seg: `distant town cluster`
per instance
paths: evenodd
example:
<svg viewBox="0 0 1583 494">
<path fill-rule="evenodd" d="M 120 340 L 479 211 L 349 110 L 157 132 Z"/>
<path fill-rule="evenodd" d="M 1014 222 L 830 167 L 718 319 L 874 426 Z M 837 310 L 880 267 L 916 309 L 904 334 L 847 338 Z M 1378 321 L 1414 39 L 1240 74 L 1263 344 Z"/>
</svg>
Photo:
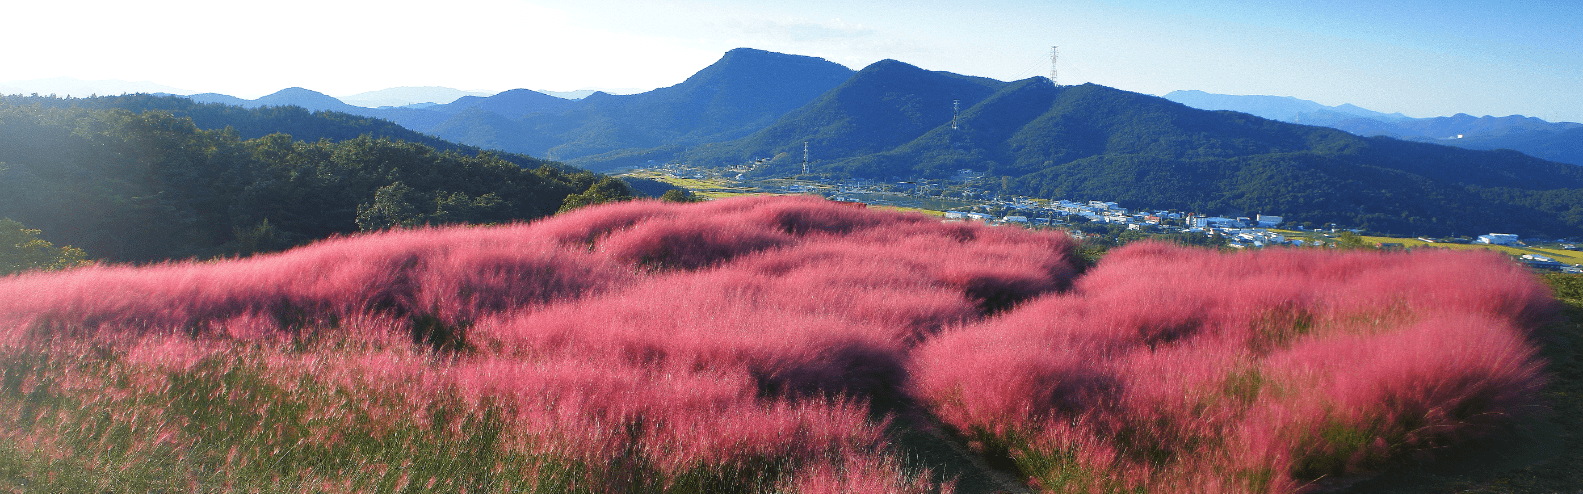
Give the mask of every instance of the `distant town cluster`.
<svg viewBox="0 0 1583 494">
<path fill-rule="evenodd" d="M 697 168 L 674 164 L 655 165 L 637 172 L 699 182 L 690 184 L 695 188 L 726 193 L 814 194 L 836 201 L 943 212 L 945 221 L 975 221 L 993 225 L 1063 229 L 1079 239 L 1093 239 L 1123 231 L 1145 236 L 1158 235 L 1203 236 L 1206 244 L 1236 249 L 1258 249 L 1273 246 L 1336 248 L 1347 234 L 1364 247 L 1389 250 L 1406 249 L 1408 241 L 1362 241 L 1364 231 L 1334 224 L 1314 229 L 1286 223 L 1282 216 L 1269 214 L 1229 217 L 1151 208 L 1128 208 L 1114 201 L 1092 200 L 1048 199 L 999 194 L 985 187 L 982 174 L 963 169 L 947 180 L 886 181 L 862 178 L 835 179 L 814 177 L 752 179 L 746 175 L 753 167 L 722 169 Z M 1493 232 L 1472 238 L 1440 238 L 1418 237 L 1413 245 L 1442 244 L 1481 244 L 1519 249 L 1530 249 L 1517 235 Z M 1583 265 L 1562 262 L 1549 255 L 1537 251 L 1513 256 L 1533 269 L 1583 273 Z M 1576 243 L 1550 242 L 1555 249 L 1576 250 Z"/>
</svg>

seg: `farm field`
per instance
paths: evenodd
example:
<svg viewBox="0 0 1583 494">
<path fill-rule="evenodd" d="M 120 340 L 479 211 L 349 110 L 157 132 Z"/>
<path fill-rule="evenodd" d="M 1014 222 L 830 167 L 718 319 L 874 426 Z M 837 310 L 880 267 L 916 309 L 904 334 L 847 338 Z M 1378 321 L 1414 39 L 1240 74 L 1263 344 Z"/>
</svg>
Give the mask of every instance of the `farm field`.
<svg viewBox="0 0 1583 494">
<path fill-rule="evenodd" d="M 1416 248 L 1423 247 L 1444 248 L 1454 250 L 1486 250 L 1504 253 L 1509 255 L 1518 256 L 1529 254 L 1543 255 L 1567 264 L 1583 264 L 1583 253 L 1565 250 L 1533 247 L 1478 244 L 1460 244 L 1439 242 L 1430 243 L 1414 238 L 1399 238 L 1364 236 L 1365 241 L 1372 243 L 1399 243 L 1405 247 Z"/>
<path fill-rule="evenodd" d="M 756 188 L 733 185 L 731 181 L 720 179 L 702 179 L 679 177 L 672 174 L 654 171 L 637 171 L 625 173 L 626 176 L 656 180 L 687 189 L 699 197 L 712 200 L 736 197 L 766 195 Z"/>
<path fill-rule="evenodd" d="M 1578 360 L 1583 280 L 1558 275 L 1541 279 L 1497 254 L 1478 252 L 1334 252 L 1294 249 L 1225 253 L 1147 242 L 1122 247 L 1089 265 L 1066 234 L 942 221 L 923 214 L 865 210 L 805 197 L 748 197 L 688 204 L 641 201 L 592 207 L 528 224 L 391 231 L 329 240 L 285 252 L 239 259 L 25 273 L 0 279 L 0 486 L 6 492 L 1023 492 L 1441 492 L 1449 489 L 1518 492 L 1579 485 Z M 1443 469 L 1458 460 L 1484 469 Z"/>
</svg>

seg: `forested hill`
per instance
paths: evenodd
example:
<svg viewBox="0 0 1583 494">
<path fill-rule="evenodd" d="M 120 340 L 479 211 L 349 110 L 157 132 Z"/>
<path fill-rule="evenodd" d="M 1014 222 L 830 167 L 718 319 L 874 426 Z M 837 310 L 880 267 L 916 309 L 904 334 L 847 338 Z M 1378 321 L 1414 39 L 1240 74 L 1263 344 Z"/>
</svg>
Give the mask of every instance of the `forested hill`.
<svg viewBox="0 0 1583 494">
<path fill-rule="evenodd" d="M 1533 156 L 1560 162 L 1583 166 L 1583 126 L 1561 130 L 1535 130 L 1494 135 L 1476 136 L 1469 136 L 1465 138 L 1434 140 L 1465 148 L 1487 150 L 1500 149 L 1514 149 Z"/>
<path fill-rule="evenodd" d="M 464 98 L 449 104 L 419 109 L 368 109 L 360 112 L 385 118 L 405 126 L 457 142 L 565 161 L 573 165 L 599 170 L 669 157 L 648 150 L 670 146 L 678 147 L 740 138 L 760 129 L 838 85 L 854 73 L 850 68 L 818 58 L 742 48 L 729 51 L 719 60 L 676 85 L 633 95 L 597 93 L 573 102 L 525 90 L 509 91 L 485 98 Z"/>
<path fill-rule="evenodd" d="M 953 99 L 967 109 L 1006 85 L 999 81 L 926 70 L 894 60 L 884 60 L 871 65 L 804 107 L 791 112 L 766 128 L 742 139 L 697 147 L 688 151 L 682 161 L 713 166 L 727 166 L 767 157 L 778 157 L 774 171 L 789 173 L 800 169 L 804 142 L 808 143 L 827 170 L 841 169 L 827 165 L 834 159 L 865 156 L 890 150 L 942 125 L 950 126 Z M 852 174 L 860 176 L 893 175 L 879 170 L 860 170 Z M 910 171 L 894 175 L 911 176 Z"/>
<path fill-rule="evenodd" d="M 96 109 L 86 105 L 19 105 L 0 100 L 0 215 L 44 231 L 45 240 L 81 247 L 92 257 L 117 261 L 151 261 L 275 250 L 334 235 L 399 226 L 457 223 L 491 223 L 533 219 L 558 212 L 563 206 L 630 197 L 631 191 L 617 180 L 587 172 L 574 172 L 552 166 L 526 168 L 497 154 L 436 149 L 428 144 L 367 135 L 332 141 L 332 135 L 370 123 L 333 113 L 301 113 L 289 108 L 218 111 L 232 122 L 278 122 L 280 129 L 303 132 L 309 140 L 279 132 L 249 139 L 236 130 L 201 130 L 192 119 L 161 111 L 132 112 L 124 109 Z M 218 108 L 198 105 L 201 114 Z M 542 163 L 519 155 L 514 160 Z"/>
<path fill-rule="evenodd" d="M 242 139 L 253 139 L 276 133 L 286 133 L 298 140 L 315 141 L 322 139 L 337 141 L 353 139 L 364 135 L 421 144 L 442 151 L 454 151 L 469 154 L 478 154 L 484 148 L 456 143 L 412 130 L 384 119 L 335 111 L 313 111 L 294 105 L 256 105 L 245 107 L 229 104 L 196 102 L 188 97 L 144 94 L 128 94 L 119 96 L 104 96 L 89 98 L 28 97 L 16 95 L 0 97 L 7 104 L 59 109 L 80 108 L 101 110 L 120 109 L 136 113 L 148 111 L 165 111 L 178 118 L 190 118 L 199 129 L 209 130 L 234 129 Z M 498 158 L 531 168 L 547 165 L 561 165 L 520 154 L 502 152 L 495 154 Z"/>
<path fill-rule="evenodd" d="M 1100 199 L 1213 214 L 1279 214 L 1296 224 L 1336 223 L 1396 234 L 1471 235 L 1494 231 L 1552 235 L 1583 235 L 1583 168 L 1547 161 L 1508 151 L 1477 151 L 1384 138 L 1364 138 L 1334 129 L 1282 123 L 1235 112 L 1198 110 L 1157 97 L 1095 85 L 1057 87 L 1042 77 L 1007 83 L 923 70 L 895 61 L 882 61 L 862 70 L 844 84 L 753 135 L 729 142 L 697 146 L 676 153 L 686 163 L 701 165 L 741 164 L 755 159 L 776 158 L 751 173 L 762 176 L 800 174 L 802 144 L 809 141 L 816 173 L 883 179 L 947 179 L 963 168 L 987 174 L 1005 192 L 1049 198 Z M 952 129 L 954 99 L 961 107 L 956 129 Z"/>
<path fill-rule="evenodd" d="M 1044 197 L 1089 196 L 1217 214 L 1280 214 L 1290 222 L 1315 226 L 1334 223 L 1401 235 L 1474 235 L 1491 232 L 1569 236 L 1583 232 L 1583 168 L 1542 160 L 1511 151 L 1478 151 L 1378 137 L 1366 138 L 1327 128 L 1287 124 L 1233 112 L 1205 112 L 1176 105 L 1156 98 L 1097 86 L 1064 88 L 1051 112 L 1041 117 L 1052 128 L 1070 129 L 1060 141 L 1074 142 L 1089 152 L 1039 161 L 1052 155 L 1023 151 L 1010 153 L 1014 166 L 1005 169 L 1011 191 Z"/>
<path fill-rule="evenodd" d="M 579 105 L 562 115 L 535 115 L 522 120 L 528 126 L 552 131 L 559 143 L 549 149 L 545 156 L 580 164 L 577 158 L 633 149 L 670 145 L 688 145 L 740 138 L 768 125 L 787 112 L 802 106 L 850 77 L 854 71 L 841 65 L 818 58 L 775 53 L 749 49 L 736 49 L 727 53 L 718 61 L 677 85 L 634 95 L 614 95 L 598 93 L 578 101 Z"/>
</svg>

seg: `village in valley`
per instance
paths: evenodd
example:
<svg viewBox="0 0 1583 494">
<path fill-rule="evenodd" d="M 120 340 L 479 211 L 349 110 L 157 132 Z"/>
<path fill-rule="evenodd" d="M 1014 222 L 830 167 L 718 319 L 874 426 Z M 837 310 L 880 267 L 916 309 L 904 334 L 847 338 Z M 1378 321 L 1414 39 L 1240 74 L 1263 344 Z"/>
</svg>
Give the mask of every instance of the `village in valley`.
<svg viewBox="0 0 1583 494">
<path fill-rule="evenodd" d="M 1038 229 L 1061 229 L 1082 240 L 1115 242 L 1157 236 L 1197 239 L 1192 243 L 1234 249 L 1258 249 L 1275 246 L 1322 248 L 1368 248 L 1386 250 L 1404 250 L 1425 248 L 1484 249 L 1500 251 L 1535 270 L 1583 273 L 1583 255 L 1571 239 L 1521 238 L 1517 235 L 1492 232 L 1472 237 L 1433 238 L 1429 237 L 1403 238 L 1376 236 L 1365 231 L 1338 224 L 1312 225 L 1291 224 L 1278 215 L 1258 213 L 1232 217 L 1195 212 L 1125 206 L 1112 201 L 1033 198 L 996 193 L 980 173 L 962 169 L 952 179 L 883 181 L 859 178 L 837 179 L 806 175 L 789 178 L 748 178 L 751 167 L 716 169 L 692 167 L 673 163 L 629 170 L 623 176 L 656 180 L 689 189 L 703 199 L 758 194 L 813 194 L 835 201 L 935 215 L 946 221 L 974 221 L 992 225 Z"/>
</svg>

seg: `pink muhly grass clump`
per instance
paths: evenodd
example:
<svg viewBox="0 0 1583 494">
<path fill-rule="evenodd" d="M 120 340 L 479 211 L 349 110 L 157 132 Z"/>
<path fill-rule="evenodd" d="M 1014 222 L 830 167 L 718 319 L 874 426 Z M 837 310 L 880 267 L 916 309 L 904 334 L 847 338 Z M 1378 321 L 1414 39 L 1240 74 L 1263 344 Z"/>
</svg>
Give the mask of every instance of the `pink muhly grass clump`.
<svg viewBox="0 0 1583 494">
<path fill-rule="evenodd" d="M 709 265 L 709 270 L 655 276 L 649 282 L 573 304 L 551 307 L 517 318 L 495 319 L 474 329 L 479 345 L 515 353 L 567 352 L 625 356 L 636 361 L 670 359 L 705 368 L 746 364 L 767 386 L 802 393 L 869 393 L 899 385 L 907 346 L 946 324 L 977 318 L 981 304 L 1007 305 L 1066 285 L 1071 242 L 1060 236 L 1025 234 L 1020 237 L 897 215 L 878 215 L 801 200 L 757 200 L 726 203 L 734 207 L 761 206 L 741 218 L 769 218 L 758 227 L 803 233 L 803 240 L 756 253 L 757 243 L 747 242 L 748 253 Z M 668 231 L 683 223 L 712 228 L 703 218 L 678 216 L 661 222 L 636 222 L 593 249 L 602 252 L 621 235 L 639 235 L 654 224 Z M 849 220 L 853 217 L 895 218 L 901 235 L 873 219 Z M 797 226 L 786 218 L 820 218 L 810 227 Z M 754 222 L 742 220 L 743 230 Z"/>
<path fill-rule="evenodd" d="M 379 313 L 400 316 L 429 314 L 451 324 L 461 324 L 485 314 L 573 298 L 620 284 L 631 276 L 584 253 L 567 251 L 536 239 L 528 224 L 489 229 L 478 228 L 424 229 L 336 239 L 283 253 L 229 261 L 169 263 L 145 267 L 95 266 L 65 272 L 15 277 L 0 284 L 0 323 L 11 339 L 22 337 L 30 327 L 58 335 L 76 334 L 109 336 L 169 332 L 209 334 L 218 327 L 233 327 L 239 337 L 289 336 L 305 330 L 335 326 L 339 320 Z"/>
<path fill-rule="evenodd" d="M 1433 315 L 1386 334 L 1348 334 L 1327 340 L 1305 341 L 1268 362 L 1275 382 L 1300 384 L 1326 399 L 1302 421 L 1291 424 L 1286 432 L 1293 442 L 1294 469 L 1308 477 L 1376 469 L 1391 459 L 1413 451 L 1440 448 L 1488 432 L 1536 408 L 1534 400 L 1542 383 L 1535 348 L 1511 322 L 1469 315 Z"/>
<path fill-rule="evenodd" d="M 979 294 L 992 292 L 1004 303 L 1029 298 L 1069 283 L 1071 242 L 1064 237 L 999 235 L 910 216 L 873 214 L 828 206 L 820 201 L 751 199 L 701 207 L 667 206 L 665 214 L 652 212 L 606 234 L 573 236 L 590 239 L 588 250 L 650 271 L 649 280 L 575 302 L 480 321 L 469 336 L 478 347 L 513 360 L 599 362 L 598 367 L 681 380 L 703 379 L 725 387 L 690 385 L 673 388 L 675 393 L 691 393 L 693 388 L 719 390 L 722 409 L 679 411 L 665 404 L 688 401 L 672 395 L 623 395 L 624 400 L 591 398 L 576 406 L 557 404 L 555 410 L 624 410 L 625 419 L 644 428 L 641 451 L 654 452 L 650 461 L 675 473 L 686 465 L 796 462 L 871 449 L 877 425 L 863 425 L 863 408 L 820 403 L 839 396 L 869 397 L 894 393 L 906 379 L 903 365 L 909 346 L 946 325 L 981 317 Z M 817 411 L 818 422 L 855 424 L 809 436 L 808 414 Z M 651 238 L 702 238 L 674 245 L 632 239 Z M 700 237 L 688 237 L 687 228 L 703 230 Z M 656 244 L 670 250 L 654 255 Z M 975 244 L 977 236 L 995 240 Z M 575 417 L 599 413 L 573 411 Z"/>
<path fill-rule="evenodd" d="M 734 217 L 687 217 L 654 219 L 625 230 L 611 233 L 599 242 L 599 250 L 622 264 L 636 265 L 654 269 L 698 269 L 724 262 L 739 255 L 786 245 L 793 240 L 790 236 L 777 231 L 763 229 Z"/>
<path fill-rule="evenodd" d="M 912 389 L 942 420 L 992 451 L 1011 456 L 1044 488 L 1085 492 L 1140 488 L 1153 492 L 1289 492 L 1320 476 L 1367 474 L 1400 457 L 1488 432 L 1532 408 L 1541 378 L 1529 333 L 1554 315 L 1555 302 L 1533 276 L 1497 255 L 1438 252 L 1395 254 L 1271 250 L 1233 255 L 1148 243 L 1114 250 L 1068 292 L 1037 298 L 995 319 L 963 325 L 921 345 L 911 358 Z"/>
<path fill-rule="evenodd" d="M 613 232 L 620 231 L 652 218 L 663 218 L 676 216 L 678 210 L 676 204 L 654 201 L 629 201 L 600 205 L 542 219 L 533 223 L 535 236 L 570 248 L 588 251 L 597 241 Z"/>
<path fill-rule="evenodd" d="M 966 324 L 1071 285 L 1074 244 L 1067 236 L 941 222 L 919 215 L 871 212 L 807 198 L 748 198 L 689 205 L 637 202 L 589 208 L 531 224 L 396 231 L 334 239 L 279 254 L 212 262 L 182 262 L 143 267 L 105 266 L 0 279 L 0 329 L 9 345 L 57 344 L 76 339 L 110 345 L 125 365 L 171 375 L 214 373 L 227 355 L 239 355 L 272 393 L 317 395 L 306 403 L 335 408 L 316 419 L 313 437 L 331 437 L 337 424 L 373 431 L 423 430 L 441 437 L 468 438 L 468 427 L 499 427 L 502 449 L 533 458 L 560 458 L 582 467 L 557 470 L 542 461 L 524 468 L 587 474 L 581 484 L 644 490 L 696 485 L 762 489 L 791 486 L 806 493 L 861 486 L 908 492 L 931 489 L 927 474 L 902 473 L 869 402 L 900 398 L 911 348 L 948 326 Z M 159 379 L 138 381 L 142 393 L 159 393 Z"/>
<path fill-rule="evenodd" d="M 951 494 L 955 492 L 955 486 L 949 483 L 938 486 L 929 481 L 929 472 L 907 472 L 894 458 L 879 458 L 848 453 L 835 462 L 814 464 L 783 483 L 776 491 L 792 494 L 837 494 L 860 493 L 929 494 Z"/>
<path fill-rule="evenodd" d="M 715 291 L 690 279 L 667 279 L 639 290 L 572 305 L 552 307 L 517 318 L 482 322 L 473 331 L 478 343 L 502 354 L 538 359 L 540 355 L 619 359 L 632 365 L 707 370 L 742 369 L 759 377 L 759 385 L 799 392 L 871 392 L 895 384 L 900 377 L 902 348 L 889 329 L 843 319 L 839 316 L 778 308 L 752 298 L 731 296 L 731 292 Z"/>
</svg>

